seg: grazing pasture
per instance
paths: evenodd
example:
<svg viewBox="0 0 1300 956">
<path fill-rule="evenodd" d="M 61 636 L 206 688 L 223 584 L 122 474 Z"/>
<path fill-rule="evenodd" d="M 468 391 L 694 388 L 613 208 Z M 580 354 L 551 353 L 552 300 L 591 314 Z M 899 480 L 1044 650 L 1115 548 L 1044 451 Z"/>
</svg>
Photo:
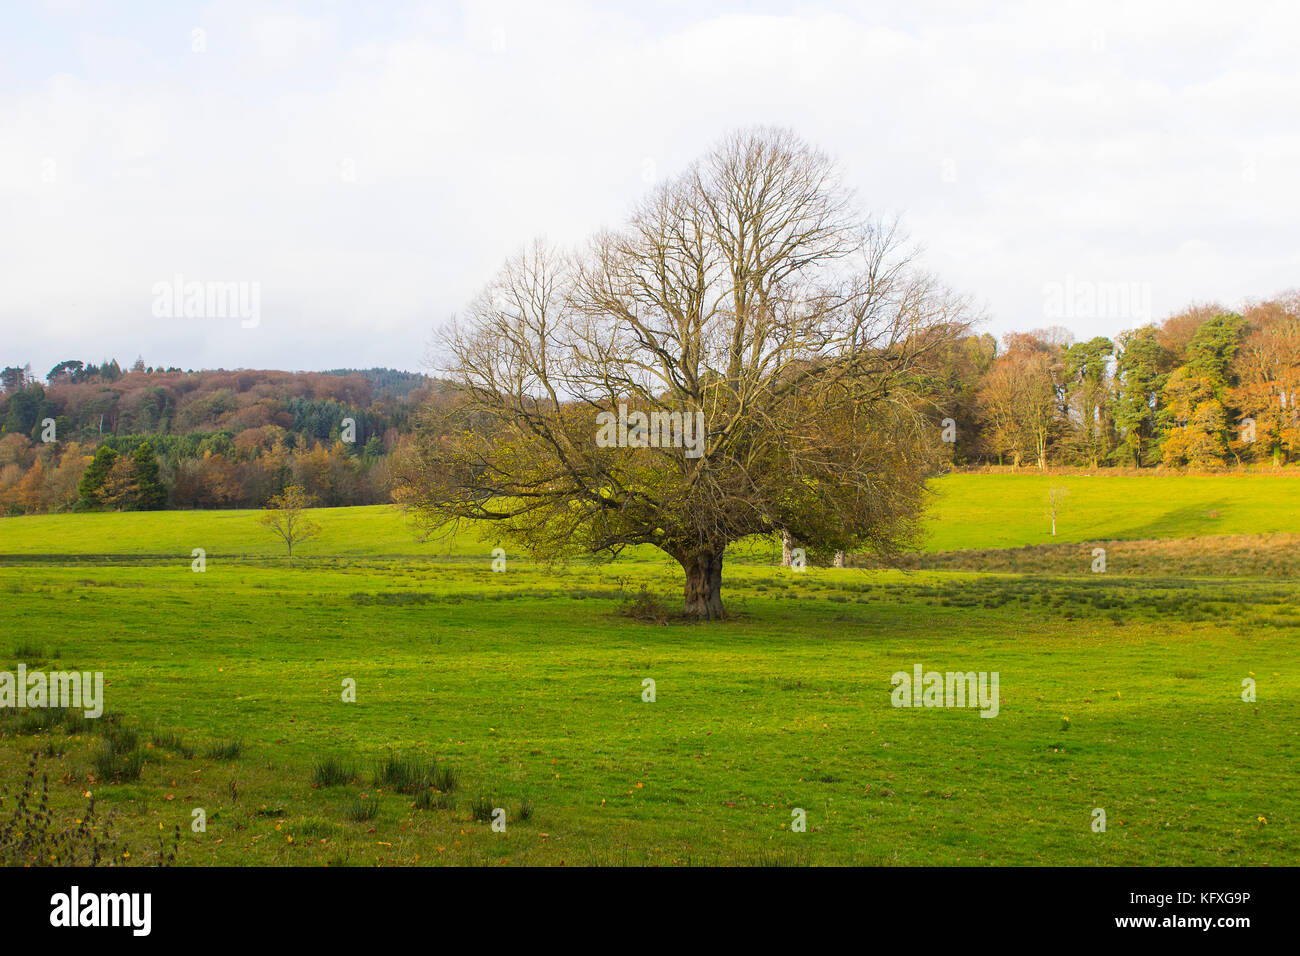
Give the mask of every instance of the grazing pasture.
<svg viewBox="0 0 1300 956">
<path fill-rule="evenodd" d="M 74 827 L 93 798 L 94 823 L 119 862 L 150 862 L 176 840 L 175 864 L 1104 864 L 1294 864 L 1300 861 L 1294 769 L 1300 762 L 1300 586 L 1285 564 L 1238 568 L 1251 543 L 1300 531 L 1295 479 L 1269 476 L 1093 478 L 956 474 L 937 481 L 924 558 L 956 570 L 781 569 L 768 541 L 737 548 L 725 568 L 726 622 L 680 623 L 681 569 L 663 556 L 638 550 L 610 563 L 543 567 L 508 553 L 505 572 L 491 571 L 491 534 L 421 544 L 393 508 L 316 511 L 324 532 L 289 566 L 252 511 L 66 515 L 0 520 L 0 670 L 103 671 L 107 714 L 92 721 L 49 710 L 0 710 L 0 827 L 14 815 L 35 752 L 34 792 L 46 776 L 56 827 Z M 975 708 L 893 708 L 891 674 L 925 670 L 999 673 L 999 715 L 985 720 Z M 1141 540 L 1145 563 L 1092 574 L 1086 547 L 1075 571 L 1064 549 L 1077 542 Z M 1054 545 L 1044 507 L 1051 486 L 1068 486 Z M 1195 538 L 1198 564 L 1184 574 L 1185 550 L 1161 551 L 1157 539 Z M 205 549 L 206 571 L 191 571 L 192 548 Z M 1106 832 L 1093 832 L 1094 810 L 1105 810 Z M 1255 681 L 1256 701 L 1241 699 L 1246 679 Z M 190 829 L 199 808 L 207 830 Z M 791 829 L 800 809 L 808 830 Z"/>
<path fill-rule="evenodd" d="M 1007 548 L 1088 540 L 1177 539 L 1209 535 L 1300 532 L 1300 472 L 1221 476 L 1142 475 L 1097 477 L 958 473 L 933 480 L 922 545 L 924 551 Z M 279 557 L 284 545 L 257 525 L 247 510 L 197 511 L 67 514 L 7 518 L 0 522 L 0 558 L 126 555 L 170 558 L 201 546 L 210 555 L 244 558 Z M 493 529 L 465 529 L 453 540 L 419 541 L 403 512 L 387 505 L 318 510 L 323 535 L 306 546 L 303 555 L 339 559 L 482 557 L 493 544 Z M 772 542 L 755 542 L 727 553 L 729 558 L 768 560 L 777 552 Z M 1046 513 L 1048 492 L 1056 486 L 1069 489 L 1058 514 L 1058 535 L 1053 539 Z M 632 555 L 654 557 L 653 549 L 631 549 Z"/>
</svg>

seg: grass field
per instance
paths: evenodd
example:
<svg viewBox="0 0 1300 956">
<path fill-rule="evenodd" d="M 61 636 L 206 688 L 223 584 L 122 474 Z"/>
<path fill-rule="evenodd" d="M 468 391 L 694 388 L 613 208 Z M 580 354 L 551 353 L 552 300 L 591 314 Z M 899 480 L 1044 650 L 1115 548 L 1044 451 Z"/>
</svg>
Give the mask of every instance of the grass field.
<svg viewBox="0 0 1300 956">
<path fill-rule="evenodd" d="M 1062 573 L 1068 562 L 1007 572 L 777 568 L 767 543 L 751 543 L 726 569 L 724 595 L 733 619 L 714 626 L 639 623 L 618 610 L 642 585 L 671 602 L 680 600 L 681 570 L 651 552 L 603 565 L 540 567 L 512 557 L 504 574 L 489 570 L 490 538 L 419 544 L 392 508 L 322 511 L 325 534 L 290 568 L 250 512 L 51 516 L 0 520 L 1 669 L 101 670 L 110 718 L 61 726 L 38 712 L 0 712 L 0 770 L 8 790 L 0 820 L 8 819 L 32 751 L 48 779 L 56 819 L 72 825 L 93 793 L 99 818 L 137 863 L 179 826 L 178 865 L 207 864 L 1086 864 L 1294 864 L 1300 861 L 1294 770 L 1300 757 L 1300 676 L 1296 663 L 1300 586 L 1289 574 L 1183 574 L 1153 558 L 1135 574 Z M 927 547 L 939 561 L 954 550 L 1015 548 L 1052 542 L 1043 510 L 1048 487 L 1068 486 L 1057 543 L 1300 532 L 1295 478 L 1054 478 L 955 474 L 937 482 Z M 1000 673 L 999 716 L 983 720 L 977 710 L 892 708 L 892 673 L 924 668 Z M 132 752 L 134 730 L 143 764 L 114 782 L 101 755 L 109 745 Z M 377 766 L 391 756 L 424 763 L 412 784 Z M 194 547 L 207 550 L 207 571 L 190 571 Z M 504 833 L 485 820 L 497 806 L 507 813 Z M 206 833 L 189 829 L 195 807 L 206 812 Z M 1257 702 L 1241 700 L 1245 678 L 1257 681 Z M 794 810 L 806 811 L 808 832 L 791 831 Z M 1106 810 L 1107 831 L 1092 832 L 1095 808 Z M 347 679 L 355 681 L 356 703 L 340 699 Z M 656 700 L 642 701 L 645 679 L 655 681 Z M 1215 538 L 1194 545 L 1212 556 Z"/>
<path fill-rule="evenodd" d="M 923 547 L 928 551 L 1003 548 L 1059 542 L 1167 538 L 1281 532 L 1300 533 L 1300 473 L 1279 475 L 1090 477 L 954 474 L 932 481 Z M 177 512 L 78 514 L 19 517 L 0 520 L 0 557 L 23 555 L 69 556 L 110 554 L 188 557 L 193 548 L 202 547 L 209 555 L 235 557 L 279 557 L 281 547 L 252 520 L 248 511 L 181 511 Z M 303 554 L 344 558 L 428 557 L 482 557 L 495 543 L 491 530 L 462 532 L 455 540 L 418 541 L 403 513 L 387 505 L 323 510 L 323 536 L 306 546 Z M 1045 509 L 1048 490 L 1057 486 L 1068 489 L 1053 538 Z M 737 549 L 742 556 L 769 561 L 774 548 L 766 541 Z M 658 560 L 652 548 L 628 555 Z"/>
</svg>

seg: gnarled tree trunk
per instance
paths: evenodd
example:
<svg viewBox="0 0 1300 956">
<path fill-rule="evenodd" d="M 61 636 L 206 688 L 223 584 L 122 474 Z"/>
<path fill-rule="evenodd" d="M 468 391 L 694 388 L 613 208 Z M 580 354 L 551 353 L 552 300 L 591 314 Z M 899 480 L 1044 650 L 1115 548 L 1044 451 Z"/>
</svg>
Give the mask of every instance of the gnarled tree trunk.
<svg viewBox="0 0 1300 956">
<path fill-rule="evenodd" d="M 781 531 L 782 557 L 781 563 L 783 567 L 791 567 L 792 561 L 792 540 L 789 531 Z"/>
<path fill-rule="evenodd" d="M 725 616 L 721 595 L 721 572 L 723 560 L 723 550 L 698 552 L 679 559 L 686 573 L 684 593 L 686 613 L 694 615 L 703 620 L 718 620 Z"/>
</svg>

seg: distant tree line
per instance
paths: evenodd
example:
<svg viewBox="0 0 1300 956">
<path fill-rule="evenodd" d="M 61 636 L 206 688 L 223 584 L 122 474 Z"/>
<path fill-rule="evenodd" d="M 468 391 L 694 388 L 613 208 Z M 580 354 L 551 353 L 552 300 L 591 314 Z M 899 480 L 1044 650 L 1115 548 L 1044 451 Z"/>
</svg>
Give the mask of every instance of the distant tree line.
<svg viewBox="0 0 1300 956">
<path fill-rule="evenodd" d="M 1110 466 L 1215 469 L 1259 463 L 1284 466 L 1300 453 L 1300 293 L 1292 292 L 1272 299 L 1250 303 L 1239 313 L 1214 304 L 1194 306 L 1164 320 L 1118 334 L 1075 343 L 1067 330 L 1056 328 L 1007 335 L 1000 349 L 990 335 L 962 339 L 935 362 L 935 413 L 949 421 L 949 459 L 958 466 L 991 463 L 1042 468 L 1061 465 L 1101 468 Z"/>
<path fill-rule="evenodd" d="M 0 515 L 78 509 L 146 510 L 165 507 L 259 507 L 291 485 L 299 485 L 324 506 L 388 502 L 389 460 L 402 441 L 411 415 L 443 386 L 424 375 L 386 369 L 316 373 L 246 370 L 186 371 L 148 367 L 139 359 L 126 373 L 112 360 L 97 365 L 65 360 L 51 369 L 43 383 L 30 374 L 30 366 L 4 368 L 0 381 Z"/>
<path fill-rule="evenodd" d="M 449 403 L 451 384 L 414 373 L 385 369 L 298 373 L 251 370 L 184 371 L 135 363 L 125 373 L 114 359 L 94 365 L 70 359 L 51 368 L 43 384 L 26 365 L 0 368 L 0 515 L 83 508 L 259 507 L 294 484 L 325 506 L 389 502 L 392 461 L 404 453 L 418 410 Z M 1294 291 L 1231 311 L 1215 303 L 1192 306 L 1159 322 L 1079 343 L 1062 327 L 1007 334 L 1001 343 L 989 334 L 971 334 L 943 345 L 918 373 L 951 466 L 1190 468 L 1207 470 L 1256 465 L 1284 466 L 1300 457 L 1300 292 Z"/>
</svg>

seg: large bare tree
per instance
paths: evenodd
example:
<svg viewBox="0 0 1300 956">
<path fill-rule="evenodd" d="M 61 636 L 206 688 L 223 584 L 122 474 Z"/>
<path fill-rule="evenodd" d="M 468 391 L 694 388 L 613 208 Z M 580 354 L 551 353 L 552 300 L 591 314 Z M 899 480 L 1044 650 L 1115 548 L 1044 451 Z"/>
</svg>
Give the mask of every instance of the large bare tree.
<svg viewBox="0 0 1300 956">
<path fill-rule="evenodd" d="M 514 257 L 442 337 L 447 375 L 459 385 L 458 401 L 427 419 L 402 477 L 404 497 L 428 527 L 453 527 L 458 519 L 489 520 L 533 555 L 613 554 L 630 545 L 651 544 L 671 555 L 685 570 L 685 610 L 704 619 L 720 619 L 723 555 L 729 544 L 749 535 L 786 532 L 815 556 L 865 549 L 888 555 L 912 544 L 937 430 L 930 425 L 921 389 L 928 357 L 966 328 L 967 305 L 919 270 L 893 225 L 859 216 L 831 161 L 788 131 L 763 128 L 735 133 L 636 207 L 624 228 L 596 236 L 582 252 L 567 256 L 539 242 Z"/>
</svg>

